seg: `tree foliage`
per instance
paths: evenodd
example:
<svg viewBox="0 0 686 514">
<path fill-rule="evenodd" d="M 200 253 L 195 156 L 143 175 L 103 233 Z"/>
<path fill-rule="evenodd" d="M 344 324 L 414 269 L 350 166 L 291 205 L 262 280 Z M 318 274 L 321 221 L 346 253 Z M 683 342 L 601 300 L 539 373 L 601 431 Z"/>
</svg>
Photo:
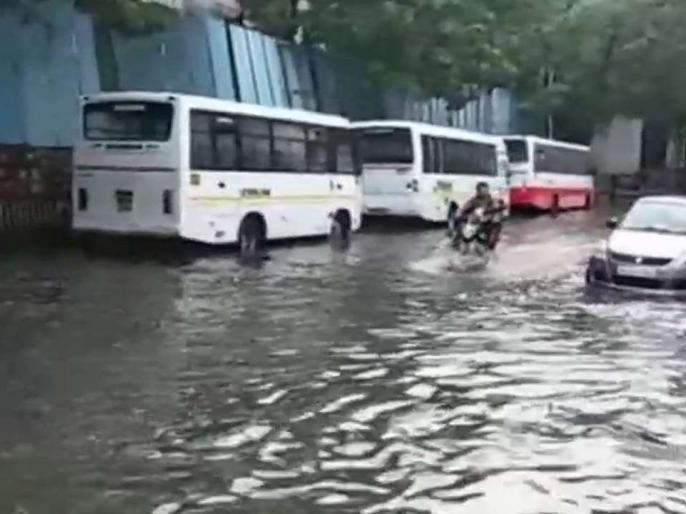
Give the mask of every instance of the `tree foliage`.
<svg viewBox="0 0 686 514">
<path fill-rule="evenodd" d="M 461 92 L 465 83 L 487 87 L 510 85 L 518 79 L 523 61 L 522 52 L 534 45 L 537 34 L 545 24 L 549 9 L 542 9 L 540 0 L 400 0 L 309 0 L 306 8 L 296 8 L 304 3 L 293 0 L 254 0 L 245 3 L 260 26 L 273 33 L 290 39 L 300 28 L 310 42 L 326 44 L 327 48 L 364 60 L 378 79 L 383 81 L 416 85 L 430 93 L 451 97 Z M 553 4 L 558 0 L 547 0 Z"/>
<path fill-rule="evenodd" d="M 579 100 L 601 120 L 616 114 L 663 119 L 680 124 L 686 117 L 686 95 L 683 88 L 686 72 L 681 64 L 686 58 L 686 40 L 683 36 L 683 27 L 686 20 L 686 3 L 679 0 L 623 0 L 619 2 L 601 2 L 597 0 L 581 4 L 570 21 L 568 30 L 580 44 L 575 47 L 558 43 L 558 67 L 565 69 L 567 83 Z"/>
<path fill-rule="evenodd" d="M 432 94 L 459 98 L 466 83 L 486 88 L 501 86 L 514 88 L 531 110 L 543 115 L 555 114 L 595 123 L 605 121 L 618 114 L 645 117 L 663 117 L 674 123 L 683 123 L 686 118 L 686 93 L 681 85 L 686 84 L 686 39 L 682 34 L 686 19 L 686 1 L 677 0 L 309 0 L 243 0 L 252 16 L 263 29 L 291 39 L 300 29 L 309 41 L 366 61 L 378 80 L 415 85 Z"/>
</svg>

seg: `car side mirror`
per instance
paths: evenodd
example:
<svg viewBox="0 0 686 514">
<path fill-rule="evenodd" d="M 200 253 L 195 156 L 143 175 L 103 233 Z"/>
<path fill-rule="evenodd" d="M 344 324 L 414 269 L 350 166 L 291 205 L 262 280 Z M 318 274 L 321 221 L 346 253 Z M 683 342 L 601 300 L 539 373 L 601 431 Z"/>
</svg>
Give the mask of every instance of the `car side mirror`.
<svg viewBox="0 0 686 514">
<path fill-rule="evenodd" d="M 607 228 L 612 230 L 616 229 L 619 225 L 619 220 L 615 217 L 610 217 L 606 222 L 606 226 Z"/>
</svg>

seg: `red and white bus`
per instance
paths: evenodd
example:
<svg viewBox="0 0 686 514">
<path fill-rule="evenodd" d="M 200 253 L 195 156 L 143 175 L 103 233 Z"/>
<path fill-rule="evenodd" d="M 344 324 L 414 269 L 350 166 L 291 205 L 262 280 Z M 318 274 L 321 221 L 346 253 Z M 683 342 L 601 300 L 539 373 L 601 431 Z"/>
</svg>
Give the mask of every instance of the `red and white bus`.
<svg viewBox="0 0 686 514">
<path fill-rule="evenodd" d="M 556 211 L 566 209 L 582 208 L 589 209 L 594 203 L 594 178 L 591 170 L 590 147 L 529 136 L 509 136 L 504 138 L 510 164 L 510 187 L 511 207 L 516 208 L 530 208 L 547 211 Z"/>
</svg>

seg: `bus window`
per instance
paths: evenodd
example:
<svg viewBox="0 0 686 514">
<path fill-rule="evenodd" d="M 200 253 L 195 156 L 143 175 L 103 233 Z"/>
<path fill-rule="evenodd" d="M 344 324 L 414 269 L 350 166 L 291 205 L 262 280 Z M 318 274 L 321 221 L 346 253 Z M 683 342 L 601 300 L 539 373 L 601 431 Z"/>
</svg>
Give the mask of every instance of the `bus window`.
<svg viewBox="0 0 686 514">
<path fill-rule="evenodd" d="M 93 141 L 151 141 L 162 142 L 170 140 L 174 109 L 172 103 L 156 102 L 109 101 L 86 104 L 84 108 L 84 138 Z"/>
<path fill-rule="evenodd" d="M 356 162 L 354 139 L 353 134 L 344 130 L 335 130 L 333 138 L 333 151 L 335 155 L 336 164 L 335 169 L 337 173 L 344 174 L 359 174 L 359 166 Z"/>
<path fill-rule="evenodd" d="M 224 115 L 209 112 L 191 111 L 191 166 L 196 169 L 219 170 L 232 170 L 236 169 L 237 146 L 235 124 L 233 119 Z"/>
<path fill-rule="evenodd" d="M 497 151 L 494 146 L 485 144 L 475 144 L 474 154 L 479 172 L 488 175 L 498 175 L 498 170 Z"/>
<path fill-rule="evenodd" d="M 268 171 L 271 167 L 271 143 L 269 123 L 267 120 L 255 118 L 246 118 L 238 119 L 238 127 L 241 149 L 241 168 L 247 171 Z"/>
<path fill-rule="evenodd" d="M 444 140 L 445 169 L 447 174 L 468 175 L 486 175 L 491 176 L 497 174 L 496 148 L 492 145 L 465 141 L 451 140 Z"/>
<path fill-rule="evenodd" d="M 364 130 L 362 136 L 362 158 L 365 163 L 382 163 L 405 164 L 412 164 L 414 159 L 412 144 L 411 132 L 407 129 L 377 128 Z"/>
<path fill-rule="evenodd" d="M 191 112 L 191 130 L 190 134 L 191 140 L 190 146 L 191 150 L 191 167 L 197 169 L 212 169 L 214 166 L 214 159 L 213 142 L 211 126 L 212 115 L 207 113 Z"/>
<path fill-rule="evenodd" d="M 328 129 L 321 127 L 306 128 L 307 134 L 307 146 L 306 150 L 307 156 L 307 170 L 314 173 L 326 173 L 329 167 L 328 160 Z"/>
<path fill-rule="evenodd" d="M 281 122 L 276 122 L 273 124 L 274 144 L 274 156 L 273 169 L 280 171 L 305 172 L 307 169 L 306 133 L 303 126 L 296 124 Z"/>
<path fill-rule="evenodd" d="M 510 163 L 525 163 L 529 161 L 528 153 L 527 144 L 525 140 L 517 139 L 506 139 L 505 142 L 507 150 L 508 155 L 508 159 Z"/>
<path fill-rule="evenodd" d="M 471 153 L 471 145 L 462 141 L 450 140 L 443 140 L 444 151 L 445 173 L 450 174 L 476 174 L 477 171 L 473 165 Z"/>
<path fill-rule="evenodd" d="M 215 151 L 216 166 L 221 169 L 232 170 L 237 168 L 237 134 L 234 120 L 230 117 L 224 116 L 216 116 L 213 121 L 213 136 Z"/>
<path fill-rule="evenodd" d="M 443 145 L 439 139 L 427 136 L 422 136 L 423 168 L 425 174 L 438 174 L 442 173 L 443 149 Z"/>
<path fill-rule="evenodd" d="M 545 172 L 561 174 L 582 175 L 590 174 L 590 164 L 589 153 L 586 151 L 574 149 L 540 145 L 536 145 L 535 171 L 540 172 Z"/>
<path fill-rule="evenodd" d="M 540 144 L 535 146 L 534 164 L 534 168 L 536 172 L 545 171 L 548 163 L 547 149 L 543 148 Z"/>
</svg>

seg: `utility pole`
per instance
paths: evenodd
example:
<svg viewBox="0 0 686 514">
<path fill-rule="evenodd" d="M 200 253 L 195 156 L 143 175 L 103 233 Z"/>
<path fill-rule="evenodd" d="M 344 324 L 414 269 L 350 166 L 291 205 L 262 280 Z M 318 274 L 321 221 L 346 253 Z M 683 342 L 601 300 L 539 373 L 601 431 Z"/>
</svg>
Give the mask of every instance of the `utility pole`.
<svg viewBox="0 0 686 514">
<path fill-rule="evenodd" d="M 546 123 L 547 127 L 546 126 L 547 137 L 550 139 L 554 139 L 554 120 L 553 113 L 549 111 L 547 117 Z M 554 73 L 551 68 L 547 67 L 545 73 L 546 85 L 545 83 L 546 89 L 551 90 L 553 86 L 555 78 Z"/>
</svg>

